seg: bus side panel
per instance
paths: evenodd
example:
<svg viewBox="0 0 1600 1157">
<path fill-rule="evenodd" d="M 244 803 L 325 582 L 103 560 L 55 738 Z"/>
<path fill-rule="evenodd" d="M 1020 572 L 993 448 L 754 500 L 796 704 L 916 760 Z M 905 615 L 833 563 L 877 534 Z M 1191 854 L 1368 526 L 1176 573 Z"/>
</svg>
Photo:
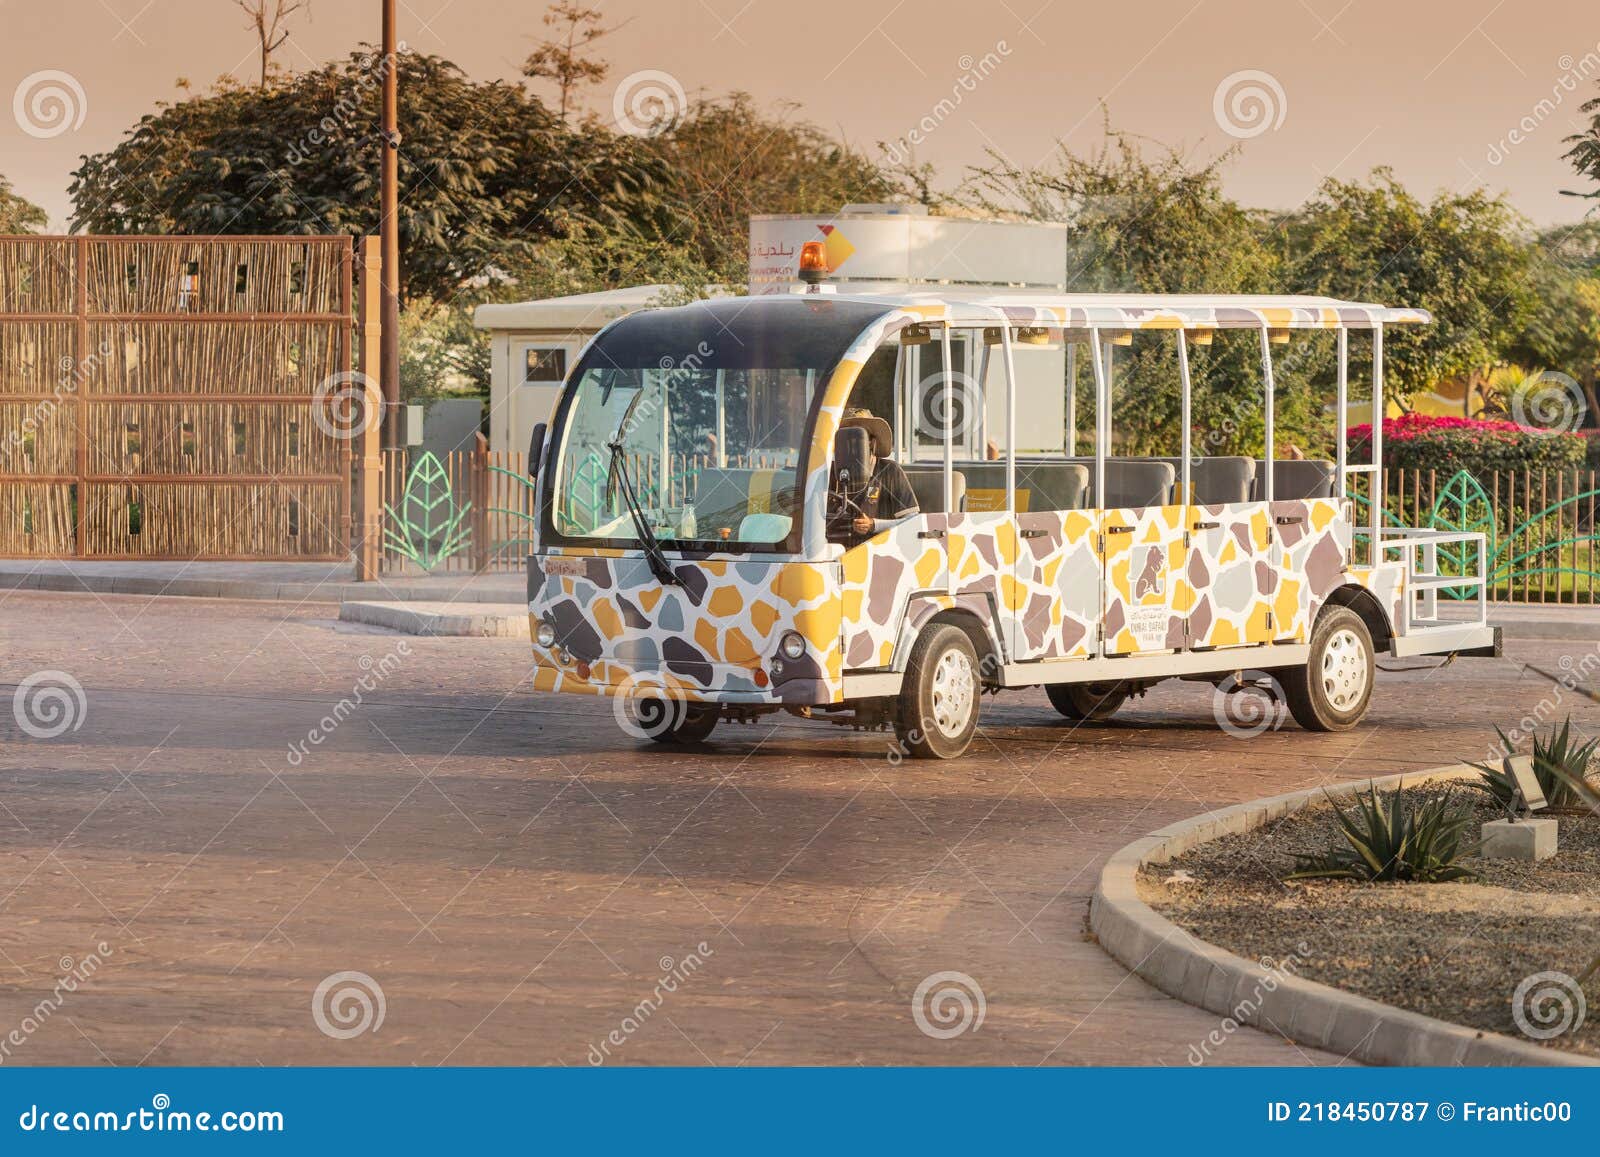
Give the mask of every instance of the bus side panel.
<svg viewBox="0 0 1600 1157">
<path fill-rule="evenodd" d="M 1274 603 L 1274 631 L 1279 640 L 1307 641 L 1317 611 L 1330 593 L 1345 581 L 1344 571 L 1350 548 L 1351 534 L 1348 521 L 1343 517 L 1341 501 L 1331 498 L 1280 501 L 1273 504 L 1275 553 L 1280 584 Z"/>
<path fill-rule="evenodd" d="M 1190 586 L 1172 581 L 1185 566 L 1184 521 L 1189 509 L 1182 505 L 1104 511 L 1101 524 L 1105 573 L 1104 652 L 1109 655 L 1184 649 L 1186 641 L 1186 619 L 1190 608 L 1185 604 Z"/>
<path fill-rule="evenodd" d="M 921 514 L 907 519 L 871 539 L 847 550 L 842 559 L 843 576 L 841 594 L 844 671 L 889 669 L 895 661 L 895 649 L 905 611 L 912 594 L 919 592 L 949 594 L 949 563 L 946 534 L 950 517 L 942 514 Z"/>
<path fill-rule="evenodd" d="M 1090 510 L 1023 512 L 1015 516 L 1019 536 L 1017 564 L 1007 595 L 1000 604 L 1010 621 L 1010 650 L 1014 661 L 1088 657 L 1096 653 L 1102 594 L 1102 565 L 1097 546 L 1097 515 Z"/>
<path fill-rule="evenodd" d="M 1218 505 L 1197 505 L 1189 508 L 1190 538 L 1186 577 L 1194 599 L 1187 623 L 1190 648 L 1215 648 L 1270 642 L 1274 633 L 1268 622 L 1278 582 L 1272 556 L 1271 522 L 1264 502 L 1248 502 Z"/>
</svg>

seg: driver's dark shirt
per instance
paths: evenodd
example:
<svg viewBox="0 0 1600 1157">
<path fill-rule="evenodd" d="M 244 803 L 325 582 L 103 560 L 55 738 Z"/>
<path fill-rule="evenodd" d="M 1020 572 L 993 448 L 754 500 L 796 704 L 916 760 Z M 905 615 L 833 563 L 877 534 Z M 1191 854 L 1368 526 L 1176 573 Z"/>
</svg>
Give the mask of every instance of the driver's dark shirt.
<svg viewBox="0 0 1600 1157">
<path fill-rule="evenodd" d="M 855 506 L 847 505 L 830 520 L 829 537 L 850 547 L 864 541 L 877 532 L 859 534 L 853 529 L 852 521 L 862 513 L 872 518 L 890 520 L 904 518 L 919 512 L 919 505 L 904 470 L 893 459 L 879 458 L 866 491 L 855 491 L 849 495 Z"/>
</svg>

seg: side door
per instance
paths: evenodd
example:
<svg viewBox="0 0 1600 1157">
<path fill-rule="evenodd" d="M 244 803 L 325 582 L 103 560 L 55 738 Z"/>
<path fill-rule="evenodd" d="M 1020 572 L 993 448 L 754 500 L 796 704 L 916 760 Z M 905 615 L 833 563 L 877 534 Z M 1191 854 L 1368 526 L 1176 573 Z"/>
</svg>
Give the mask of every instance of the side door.
<svg viewBox="0 0 1600 1157">
<path fill-rule="evenodd" d="M 1015 517 L 1015 559 L 1010 583 L 1005 585 L 1002 611 L 1009 623 L 1009 644 L 1014 661 L 1084 658 L 1097 654 L 1102 592 L 1102 563 L 1098 545 L 1099 517 L 1093 510 L 1021 511 Z"/>
<path fill-rule="evenodd" d="M 1180 581 L 1185 568 L 1187 505 L 1162 505 L 1101 511 L 1099 525 L 1104 595 L 1102 654 L 1123 655 L 1184 649 L 1187 641 L 1188 586 Z"/>
<path fill-rule="evenodd" d="M 846 550 L 842 558 L 842 606 L 841 635 L 846 672 L 891 668 L 906 609 L 915 595 L 929 593 L 948 596 L 950 589 L 949 543 L 951 515 L 927 512 L 907 519 L 869 540 Z"/>
<path fill-rule="evenodd" d="M 1213 649 L 1271 642 L 1274 636 L 1272 605 L 1277 593 L 1279 570 L 1275 560 L 1272 515 L 1264 501 L 1210 505 L 1200 504 L 1188 506 L 1189 538 L 1185 581 L 1192 594 L 1187 616 L 1188 645 L 1194 649 Z"/>
</svg>

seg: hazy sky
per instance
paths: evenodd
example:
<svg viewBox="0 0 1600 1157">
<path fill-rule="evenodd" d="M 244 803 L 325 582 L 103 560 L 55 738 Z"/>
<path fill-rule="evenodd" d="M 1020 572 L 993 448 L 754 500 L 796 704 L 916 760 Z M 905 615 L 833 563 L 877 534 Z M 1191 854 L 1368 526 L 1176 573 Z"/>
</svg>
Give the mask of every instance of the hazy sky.
<svg viewBox="0 0 1600 1157">
<path fill-rule="evenodd" d="M 1282 208 L 1302 201 L 1325 175 L 1353 177 L 1384 163 L 1418 191 L 1488 184 L 1541 224 L 1577 219 L 1591 203 L 1559 194 L 1581 184 L 1563 160 L 1563 138 L 1582 127 L 1581 101 L 1600 93 L 1600 7 L 1593 0 L 1405 2 L 1398 0 L 1189 0 L 1091 4 L 1066 0 L 603 0 L 609 20 L 627 23 L 602 45 L 613 74 L 584 100 L 610 116 L 617 87 L 636 72 L 661 71 L 686 92 L 744 89 L 764 101 L 798 101 L 807 115 L 864 147 L 895 141 L 953 181 L 989 147 L 1026 166 L 1046 157 L 1058 138 L 1082 148 L 1099 139 L 1103 100 L 1118 127 L 1210 155 L 1238 141 L 1243 149 L 1228 171 L 1228 189 L 1248 204 Z M 13 116 L 0 118 L 0 173 L 65 225 L 68 177 L 81 153 L 106 149 L 187 77 L 200 89 L 222 72 L 255 76 L 255 42 L 233 0 L 0 0 L 0 91 L 13 94 Z M 542 29 L 542 4 L 489 0 L 400 0 L 401 36 L 411 47 L 448 56 L 475 78 L 513 77 Z M 278 58 L 295 69 L 329 58 L 379 33 L 377 0 L 313 0 Z M 30 97 L 54 85 L 73 106 L 63 123 L 30 106 Z"/>
</svg>

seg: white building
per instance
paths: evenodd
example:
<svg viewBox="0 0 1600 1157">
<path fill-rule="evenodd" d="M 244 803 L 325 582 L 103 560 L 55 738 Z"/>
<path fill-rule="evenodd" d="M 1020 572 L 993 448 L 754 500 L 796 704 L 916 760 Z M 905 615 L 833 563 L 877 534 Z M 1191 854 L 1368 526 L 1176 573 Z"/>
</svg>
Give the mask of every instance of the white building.
<svg viewBox="0 0 1600 1157">
<path fill-rule="evenodd" d="M 930 285 L 1062 292 L 1068 244 L 1064 225 L 986 221 L 929 216 L 920 205 L 851 205 L 826 221 L 815 215 L 763 215 L 750 218 L 750 293 L 792 292 L 801 286 L 797 273 L 798 254 L 805 241 L 823 240 L 830 265 L 829 284 L 842 293 L 897 293 Z M 492 333 L 490 450 L 525 451 L 534 425 L 550 417 L 562 383 L 589 339 L 614 318 L 659 304 L 674 287 L 651 285 L 519 303 L 481 305 L 474 314 L 475 325 Z M 1063 390 L 1026 390 L 1018 396 L 1036 400 L 1028 413 L 1018 415 L 1018 431 L 1029 431 L 1032 444 L 1017 447 L 1024 452 L 1061 450 L 1064 413 Z M 1066 356 L 1059 346 L 1022 359 L 1018 372 L 1064 381 Z M 981 377 L 982 351 L 959 342 L 952 351 L 958 373 L 975 382 Z M 936 368 L 917 365 L 914 359 L 938 357 L 936 346 L 912 349 L 908 378 L 914 384 Z M 990 414 L 990 423 L 998 428 L 999 414 Z M 981 455 L 981 445 L 967 448 Z"/>
</svg>

